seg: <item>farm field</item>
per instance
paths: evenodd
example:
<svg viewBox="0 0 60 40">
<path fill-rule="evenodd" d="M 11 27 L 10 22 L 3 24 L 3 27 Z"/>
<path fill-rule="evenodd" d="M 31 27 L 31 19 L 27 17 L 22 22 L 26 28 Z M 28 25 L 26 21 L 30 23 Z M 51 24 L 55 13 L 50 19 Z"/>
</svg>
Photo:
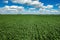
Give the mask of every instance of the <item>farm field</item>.
<svg viewBox="0 0 60 40">
<path fill-rule="evenodd" d="M 0 15 L 0 40 L 60 40 L 60 15 Z"/>
</svg>

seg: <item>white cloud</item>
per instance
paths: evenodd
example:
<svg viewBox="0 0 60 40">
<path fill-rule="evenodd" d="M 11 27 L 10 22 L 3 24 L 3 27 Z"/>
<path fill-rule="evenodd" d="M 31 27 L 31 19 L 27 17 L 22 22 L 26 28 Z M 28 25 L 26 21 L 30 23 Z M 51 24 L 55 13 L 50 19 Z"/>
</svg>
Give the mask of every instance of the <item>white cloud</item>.
<svg viewBox="0 0 60 40">
<path fill-rule="evenodd" d="M 30 0 L 12 0 L 12 2 L 17 3 L 25 4 L 26 3 L 30 3 L 32 1 Z"/>
<path fill-rule="evenodd" d="M 35 7 L 35 8 L 39 8 L 43 7 L 44 3 L 42 3 L 38 1 L 34 1 L 31 3 L 29 4 Z"/>
<path fill-rule="evenodd" d="M 39 9 L 39 12 L 42 14 L 60 14 L 59 10 L 51 9 L 52 10 L 46 9 L 41 9 L 43 8 Z"/>
<path fill-rule="evenodd" d="M 53 8 L 53 5 L 50 5 L 44 6 L 44 3 L 40 2 L 38 1 L 40 0 L 12 0 L 12 2 L 16 3 L 25 4 L 33 6 L 37 8 L 44 8 L 42 9 L 46 8 L 50 9 Z"/>
<path fill-rule="evenodd" d="M 53 5 L 50 5 L 44 6 L 44 3 L 40 2 L 38 1 L 40 0 L 10 0 L 14 3 L 25 4 L 33 6 L 36 8 L 40 8 L 44 9 L 48 8 L 49 9 L 53 8 Z M 9 0 L 4 1 L 7 3 L 8 1 Z"/>
<path fill-rule="evenodd" d="M 27 10 L 25 10 L 23 6 L 14 6 L 16 5 L 10 6 L 5 6 L 5 7 L 0 9 L 1 12 L 0 13 L 13 13 L 11 14 L 16 13 L 22 13 L 29 14 L 27 13 L 31 14 L 29 13 L 35 14 L 39 13 L 40 14 L 49 14 L 53 13 L 51 14 L 60 13 L 58 10 L 52 10 L 53 6 L 54 5 L 50 5 L 44 6 L 44 3 L 40 2 L 38 1 L 40 0 L 32 0 L 34 1 L 30 0 L 10 0 L 14 3 L 25 4 L 30 5 L 36 7 L 34 8 L 30 8 Z M 36 11 L 36 8 L 39 8 L 39 11 Z M 8 3 L 8 1 L 5 1 L 5 3 Z M 59 6 L 59 8 L 60 8 L 60 7 Z M 48 10 L 47 11 L 47 9 L 48 9 Z M 49 11 L 49 9 L 50 9 L 50 10 Z"/>
<path fill-rule="evenodd" d="M 29 10 L 33 10 L 32 11 L 37 9 L 35 8 L 29 8 Z"/>
<path fill-rule="evenodd" d="M 8 0 L 5 0 L 4 3 L 8 3 Z"/>
<path fill-rule="evenodd" d="M 4 8 L 8 10 L 11 9 L 12 10 L 21 9 L 21 10 L 25 8 L 22 6 L 18 6 L 12 5 L 14 6 L 5 6 Z"/>
<path fill-rule="evenodd" d="M 54 5 L 56 6 L 60 5 L 58 4 Z"/>
<path fill-rule="evenodd" d="M 30 5 L 35 7 L 39 7 L 43 6 L 44 3 L 39 2 L 39 0 L 32 0 L 34 1 L 30 0 L 10 0 L 14 3 L 25 4 Z"/>
<path fill-rule="evenodd" d="M 58 12 L 60 11 L 56 10 L 52 9 L 51 12 Z"/>
<path fill-rule="evenodd" d="M 56 7 L 57 5 L 60 10 L 60 3 L 56 4 Z"/>
<path fill-rule="evenodd" d="M 59 7 L 60 9 L 60 6 Z"/>
<path fill-rule="evenodd" d="M 53 5 L 47 5 L 48 10 L 49 9 L 53 8 Z"/>
<path fill-rule="evenodd" d="M 17 8 L 17 6 L 5 6 L 4 8 L 7 10 L 16 10 Z"/>
<path fill-rule="evenodd" d="M 52 9 L 53 7 L 53 5 L 48 5 L 46 6 L 42 6 L 39 8 L 46 9 Z"/>
<path fill-rule="evenodd" d="M 34 1 L 40 1 L 38 0 L 11 0 L 12 2 L 17 3 L 22 3 L 22 4 L 26 3 L 30 3 Z"/>
<path fill-rule="evenodd" d="M 50 14 L 50 10 L 44 9 L 40 8 L 42 9 L 39 9 L 39 13 L 44 14 Z"/>
<path fill-rule="evenodd" d="M 33 1 L 29 4 L 34 5 L 39 5 L 41 3 L 37 1 Z"/>
<path fill-rule="evenodd" d="M 41 8 L 40 7 L 39 11 L 37 10 L 36 12 L 36 8 L 30 8 L 27 10 L 23 8 L 25 7 L 21 6 L 16 6 L 12 5 L 14 6 L 6 6 L 2 8 L 0 8 L 0 13 L 3 14 L 60 14 L 60 12 L 58 10 L 52 9 L 51 10 L 47 9 L 43 8 L 45 9 Z"/>
<path fill-rule="evenodd" d="M 1 13 L 0 11 L 0 13 L 5 14 L 14 14 L 19 13 L 23 11 L 24 11 L 24 7 L 22 6 L 16 6 L 12 5 L 14 6 L 6 6 L 2 8 L 0 8 Z"/>
<path fill-rule="evenodd" d="M 10 6 L 6 6 L 2 8 L 0 8 L 0 13 L 7 14 L 20 14 L 18 13 L 25 14 L 60 14 L 60 11 L 58 10 L 53 9 L 53 7 L 55 6 L 51 5 L 44 6 L 44 3 L 40 2 L 38 1 L 40 0 L 10 0 L 14 3 L 25 4 L 36 7 L 34 8 L 30 8 L 27 10 L 23 8 L 25 7 L 21 6 L 14 6 L 16 5 Z M 6 3 L 8 3 L 8 0 L 3 1 Z M 60 5 L 59 4 L 55 4 L 59 7 L 60 9 Z M 36 10 L 36 8 L 39 8 L 39 10 Z"/>
</svg>

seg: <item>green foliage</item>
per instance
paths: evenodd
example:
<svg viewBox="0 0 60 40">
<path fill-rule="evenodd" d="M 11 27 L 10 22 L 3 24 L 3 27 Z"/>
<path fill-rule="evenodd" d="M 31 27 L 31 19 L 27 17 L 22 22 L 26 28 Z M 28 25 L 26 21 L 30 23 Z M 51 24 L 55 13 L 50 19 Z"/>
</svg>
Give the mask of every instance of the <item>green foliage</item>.
<svg viewBox="0 0 60 40">
<path fill-rule="evenodd" d="M 60 15 L 0 15 L 0 40 L 60 40 Z"/>
</svg>

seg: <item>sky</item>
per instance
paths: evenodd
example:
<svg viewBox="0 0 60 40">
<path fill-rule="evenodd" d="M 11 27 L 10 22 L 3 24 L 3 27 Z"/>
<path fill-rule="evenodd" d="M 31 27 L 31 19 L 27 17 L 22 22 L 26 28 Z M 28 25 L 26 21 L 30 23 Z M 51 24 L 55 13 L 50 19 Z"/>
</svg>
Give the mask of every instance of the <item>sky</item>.
<svg viewBox="0 0 60 40">
<path fill-rule="evenodd" d="M 0 14 L 60 14 L 60 0 L 0 0 Z"/>
</svg>

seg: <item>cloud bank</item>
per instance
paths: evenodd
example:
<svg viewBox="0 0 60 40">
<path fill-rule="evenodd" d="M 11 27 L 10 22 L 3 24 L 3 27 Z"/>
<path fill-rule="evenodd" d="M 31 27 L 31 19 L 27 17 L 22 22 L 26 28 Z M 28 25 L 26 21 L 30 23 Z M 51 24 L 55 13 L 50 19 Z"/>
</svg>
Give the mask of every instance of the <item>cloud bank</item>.
<svg viewBox="0 0 60 40">
<path fill-rule="evenodd" d="M 11 0 L 11 2 L 15 3 L 24 4 L 32 6 L 34 6 L 34 8 L 30 8 L 27 10 L 23 7 L 25 6 L 18 6 L 14 5 L 10 6 L 6 5 L 4 6 L 6 7 L 0 8 L 0 14 L 60 14 L 60 11 L 55 9 L 53 9 L 54 5 L 50 5 L 44 6 L 44 3 L 40 2 L 38 1 L 40 0 Z M 6 0 L 5 3 L 8 3 L 8 0 Z M 39 8 L 38 10 L 36 9 Z M 60 6 L 59 7 L 60 9 Z"/>
</svg>

